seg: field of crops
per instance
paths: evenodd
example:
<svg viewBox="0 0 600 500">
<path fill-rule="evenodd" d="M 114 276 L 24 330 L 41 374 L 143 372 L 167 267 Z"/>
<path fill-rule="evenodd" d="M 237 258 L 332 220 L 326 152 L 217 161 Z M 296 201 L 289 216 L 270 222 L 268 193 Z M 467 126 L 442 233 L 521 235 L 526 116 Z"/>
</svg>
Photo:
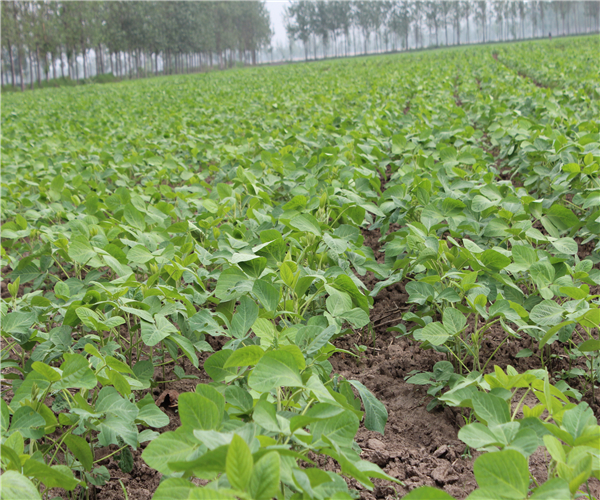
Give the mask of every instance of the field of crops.
<svg viewBox="0 0 600 500">
<path fill-rule="evenodd" d="M 600 494 L 600 342 L 598 335 L 600 320 L 600 38 L 596 36 L 422 52 L 34 91 L 2 96 L 1 260 L 2 370 L 1 433 L 2 499 L 323 499 L 380 498 L 488 500 L 598 498 Z"/>
</svg>

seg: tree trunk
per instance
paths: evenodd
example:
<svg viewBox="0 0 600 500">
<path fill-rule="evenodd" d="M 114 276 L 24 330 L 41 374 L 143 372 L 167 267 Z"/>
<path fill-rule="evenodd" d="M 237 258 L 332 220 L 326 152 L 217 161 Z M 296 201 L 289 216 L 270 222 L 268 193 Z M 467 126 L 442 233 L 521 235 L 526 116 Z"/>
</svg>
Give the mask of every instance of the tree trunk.
<svg viewBox="0 0 600 500">
<path fill-rule="evenodd" d="M 87 66 L 86 49 L 82 43 L 82 50 L 83 68 L 83 72 L 84 80 L 87 80 L 88 76 L 87 70 Z"/>
<path fill-rule="evenodd" d="M 41 87 L 41 67 L 39 55 L 39 48 L 36 44 L 36 56 L 37 70 L 37 74 L 38 86 Z"/>
<path fill-rule="evenodd" d="M 469 21 L 469 17 L 467 14 L 466 19 L 467 37 L 467 44 L 471 43 L 470 42 L 470 34 Z"/>
<path fill-rule="evenodd" d="M 18 52 L 19 71 L 20 81 L 21 91 L 24 91 L 24 85 L 23 72 L 22 51 L 22 47 Z"/>
<path fill-rule="evenodd" d="M 28 49 L 29 67 L 30 87 L 32 91 L 34 89 L 35 79 L 33 65 L 33 54 L 31 50 L 32 49 Z"/>
<path fill-rule="evenodd" d="M 99 62 L 100 72 L 102 74 L 104 74 L 105 70 L 104 69 L 104 61 L 103 56 L 102 45 L 100 44 L 98 44 L 98 49 L 97 58 L 99 58 Z"/>
<path fill-rule="evenodd" d="M 10 61 L 10 65 L 12 81 L 12 86 L 16 88 L 16 81 L 14 63 L 12 47 L 10 40 L 8 42 L 9 55 Z"/>
</svg>

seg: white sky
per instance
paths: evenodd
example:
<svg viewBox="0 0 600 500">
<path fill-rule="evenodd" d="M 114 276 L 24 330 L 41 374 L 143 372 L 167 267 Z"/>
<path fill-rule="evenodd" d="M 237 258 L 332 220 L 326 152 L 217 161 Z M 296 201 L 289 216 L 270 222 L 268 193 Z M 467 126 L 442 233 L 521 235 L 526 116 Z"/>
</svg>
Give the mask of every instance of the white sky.
<svg viewBox="0 0 600 500">
<path fill-rule="evenodd" d="M 278 44 L 287 44 L 287 36 L 284 24 L 284 9 L 290 2 L 286 0 L 266 0 L 266 6 L 270 14 L 272 28 L 274 32 L 274 35 L 272 39 L 272 43 L 274 46 Z"/>
</svg>

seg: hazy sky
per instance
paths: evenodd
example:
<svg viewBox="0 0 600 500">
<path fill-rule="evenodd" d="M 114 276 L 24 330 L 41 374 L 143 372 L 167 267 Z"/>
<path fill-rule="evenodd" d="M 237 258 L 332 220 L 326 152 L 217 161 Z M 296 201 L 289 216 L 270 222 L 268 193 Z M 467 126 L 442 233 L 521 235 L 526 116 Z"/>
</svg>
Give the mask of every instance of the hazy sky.
<svg viewBox="0 0 600 500">
<path fill-rule="evenodd" d="M 285 29 L 283 17 L 284 17 L 284 9 L 290 2 L 286 0 L 266 0 L 266 6 L 270 13 L 272 27 L 274 31 L 274 35 L 272 40 L 273 46 L 279 43 L 287 44 L 287 37 Z"/>
</svg>

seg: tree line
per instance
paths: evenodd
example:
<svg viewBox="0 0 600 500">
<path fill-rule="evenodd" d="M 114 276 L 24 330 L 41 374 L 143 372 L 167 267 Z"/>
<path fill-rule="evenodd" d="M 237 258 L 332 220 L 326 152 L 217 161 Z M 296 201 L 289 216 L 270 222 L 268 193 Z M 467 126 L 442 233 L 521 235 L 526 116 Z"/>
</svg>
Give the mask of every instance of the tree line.
<svg viewBox="0 0 600 500">
<path fill-rule="evenodd" d="M 477 42 L 502 41 L 549 36 L 552 32 L 556 35 L 575 34 L 599 30 L 600 1 L 534 1 L 512 0 L 489 1 L 479 0 L 449 1 L 315 1 L 299 0 L 291 3 L 286 9 L 286 29 L 290 46 L 290 56 L 296 42 L 303 44 L 304 59 L 317 58 L 320 49 L 322 57 L 389 51 Z"/>
<path fill-rule="evenodd" d="M 24 87 L 27 80 L 33 89 L 35 80 L 38 84 L 56 78 L 68 78 L 73 80 L 111 73 L 116 76 L 133 78 L 154 74 L 170 74 L 196 71 L 206 66 L 230 67 L 237 62 L 256 64 L 258 51 L 270 45 L 271 34 L 269 14 L 262 1 L 200 2 L 176 1 L 108 1 L 104 2 L 70 1 L 1 1 L 2 84 Z"/>
</svg>

